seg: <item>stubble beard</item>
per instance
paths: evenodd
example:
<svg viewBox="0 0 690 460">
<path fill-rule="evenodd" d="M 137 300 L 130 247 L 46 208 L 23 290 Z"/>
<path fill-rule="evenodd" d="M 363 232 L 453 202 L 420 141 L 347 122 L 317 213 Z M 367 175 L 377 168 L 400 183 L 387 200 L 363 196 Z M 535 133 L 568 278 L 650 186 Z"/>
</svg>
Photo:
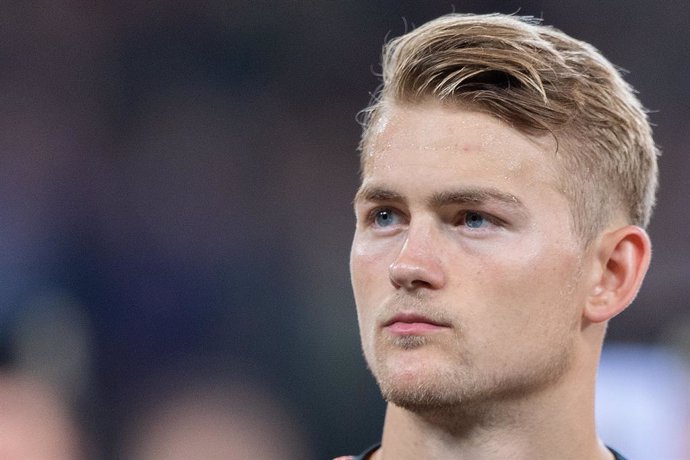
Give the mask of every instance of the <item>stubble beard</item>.
<svg viewBox="0 0 690 460">
<path fill-rule="evenodd" d="M 421 375 L 411 378 L 407 378 L 404 383 L 393 370 L 389 369 L 386 360 L 386 353 L 378 353 L 374 359 L 377 365 L 369 366 L 378 384 L 383 397 L 386 401 L 414 412 L 420 413 L 458 406 L 468 399 L 467 393 L 472 393 L 471 389 L 467 388 L 467 378 L 462 373 L 460 365 L 454 369 L 448 368 L 434 368 Z M 404 351 L 410 351 L 433 346 L 433 339 L 419 335 L 393 337 L 387 340 L 385 346 Z"/>
<path fill-rule="evenodd" d="M 376 379 L 383 397 L 388 402 L 419 415 L 447 421 L 455 425 L 458 421 L 481 420 L 487 423 L 493 419 L 505 417 L 506 401 L 524 398 L 558 382 L 571 366 L 573 359 L 572 344 L 564 342 L 556 347 L 553 353 L 537 362 L 525 362 L 523 367 L 517 366 L 513 372 L 506 372 L 502 369 L 496 369 L 492 372 L 476 368 L 468 357 L 458 358 L 458 362 L 450 365 L 432 367 L 414 378 L 407 378 L 403 383 L 394 370 L 390 369 L 386 361 L 386 352 L 377 352 L 369 366 Z M 404 336 L 390 339 L 385 345 L 406 351 L 434 345 L 433 339 L 426 336 Z M 460 339 L 456 339 L 460 351 Z"/>
</svg>

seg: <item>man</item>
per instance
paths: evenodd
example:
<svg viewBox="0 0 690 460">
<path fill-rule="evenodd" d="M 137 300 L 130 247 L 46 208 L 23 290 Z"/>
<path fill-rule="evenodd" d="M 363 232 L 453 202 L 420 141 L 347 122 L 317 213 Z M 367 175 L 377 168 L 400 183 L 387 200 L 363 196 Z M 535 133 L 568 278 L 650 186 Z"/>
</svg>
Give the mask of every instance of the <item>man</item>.
<svg viewBox="0 0 690 460">
<path fill-rule="evenodd" d="M 597 437 L 594 420 L 595 374 L 608 321 L 632 303 L 650 262 L 650 241 L 644 229 L 649 220 L 657 182 L 656 150 L 644 109 L 614 67 L 592 47 L 531 19 L 499 15 L 451 15 L 432 21 L 385 45 L 383 60 L 383 85 L 372 106 L 365 111 L 361 149 L 362 183 L 355 199 L 356 226 L 350 264 L 364 356 L 388 403 L 381 443 L 359 458 L 386 459 L 623 459 Z"/>
</svg>

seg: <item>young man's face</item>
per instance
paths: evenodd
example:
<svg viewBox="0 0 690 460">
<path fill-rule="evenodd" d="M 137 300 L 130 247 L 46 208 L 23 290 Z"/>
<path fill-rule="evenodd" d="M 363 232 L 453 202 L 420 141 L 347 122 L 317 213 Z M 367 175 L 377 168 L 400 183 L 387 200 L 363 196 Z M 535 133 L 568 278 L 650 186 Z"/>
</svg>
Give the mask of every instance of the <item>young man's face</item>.
<svg viewBox="0 0 690 460">
<path fill-rule="evenodd" d="M 351 254 L 351 275 L 365 357 L 386 398 L 397 405 L 417 410 L 493 401 L 542 389 L 559 380 L 570 368 L 576 353 L 584 295 L 583 268 L 590 257 L 572 230 L 569 202 L 559 190 L 554 166 L 555 142 L 548 136 L 538 140 L 524 135 L 486 114 L 430 104 L 418 106 L 392 106 L 378 122 L 366 154 L 362 185 L 355 200 L 357 223 Z"/>
</svg>

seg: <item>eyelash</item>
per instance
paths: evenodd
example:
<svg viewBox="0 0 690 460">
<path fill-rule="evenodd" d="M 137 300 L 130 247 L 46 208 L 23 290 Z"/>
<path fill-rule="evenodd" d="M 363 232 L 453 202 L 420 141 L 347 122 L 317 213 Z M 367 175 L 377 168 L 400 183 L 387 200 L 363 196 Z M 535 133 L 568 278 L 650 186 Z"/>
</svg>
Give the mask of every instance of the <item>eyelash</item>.
<svg viewBox="0 0 690 460">
<path fill-rule="evenodd" d="M 373 209 L 368 213 L 367 218 L 367 222 L 371 225 L 376 225 L 376 218 L 379 216 L 381 212 L 388 212 L 396 215 L 401 217 L 405 215 L 394 208 L 385 206 L 377 207 Z"/>
<path fill-rule="evenodd" d="M 462 211 L 458 216 L 460 222 L 455 224 L 455 226 L 466 226 L 467 221 L 466 220 L 468 215 L 471 214 L 478 215 L 483 219 L 489 224 L 496 227 L 505 227 L 506 225 L 504 221 L 490 214 L 483 212 L 470 209 Z"/>
<path fill-rule="evenodd" d="M 456 214 L 453 220 L 453 225 L 457 227 L 465 226 L 466 221 L 465 220 L 468 214 L 476 214 L 486 220 L 490 225 L 498 227 L 505 227 L 506 223 L 502 219 L 487 213 L 470 209 L 465 209 Z M 385 206 L 373 208 L 367 215 L 367 221 L 369 225 L 376 226 L 376 219 L 380 214 L 382 212 L 388 212 L 404 218 L 405 214 L 391 207 Z"/>
</svg>

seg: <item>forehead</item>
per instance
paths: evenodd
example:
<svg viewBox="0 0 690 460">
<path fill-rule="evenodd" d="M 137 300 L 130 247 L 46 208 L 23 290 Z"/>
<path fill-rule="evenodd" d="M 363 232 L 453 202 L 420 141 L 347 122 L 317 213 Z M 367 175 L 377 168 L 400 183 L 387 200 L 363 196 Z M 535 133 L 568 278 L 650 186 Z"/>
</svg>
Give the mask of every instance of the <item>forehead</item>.
<svg viewBox="0 0 690 460">
<path fill-rule="evenodd" d="M 558 189 L 555 156 L 555 140 L 550 136 L 535 137 L 523 134 L 502 121 L 490 115 L 476 111 L 453 107 L 446 107 L 436 102 L 410 106 L 390 105 L 381 111 L 370 130 L 366 149 L 362 153 L 362 183 L 372 180 L 403 178 L 416 180 L 425 175 L 433 179 L 450 179 L 499 182 L 506 186 L 520 179 L 548 184 Z"/>
</svg>

